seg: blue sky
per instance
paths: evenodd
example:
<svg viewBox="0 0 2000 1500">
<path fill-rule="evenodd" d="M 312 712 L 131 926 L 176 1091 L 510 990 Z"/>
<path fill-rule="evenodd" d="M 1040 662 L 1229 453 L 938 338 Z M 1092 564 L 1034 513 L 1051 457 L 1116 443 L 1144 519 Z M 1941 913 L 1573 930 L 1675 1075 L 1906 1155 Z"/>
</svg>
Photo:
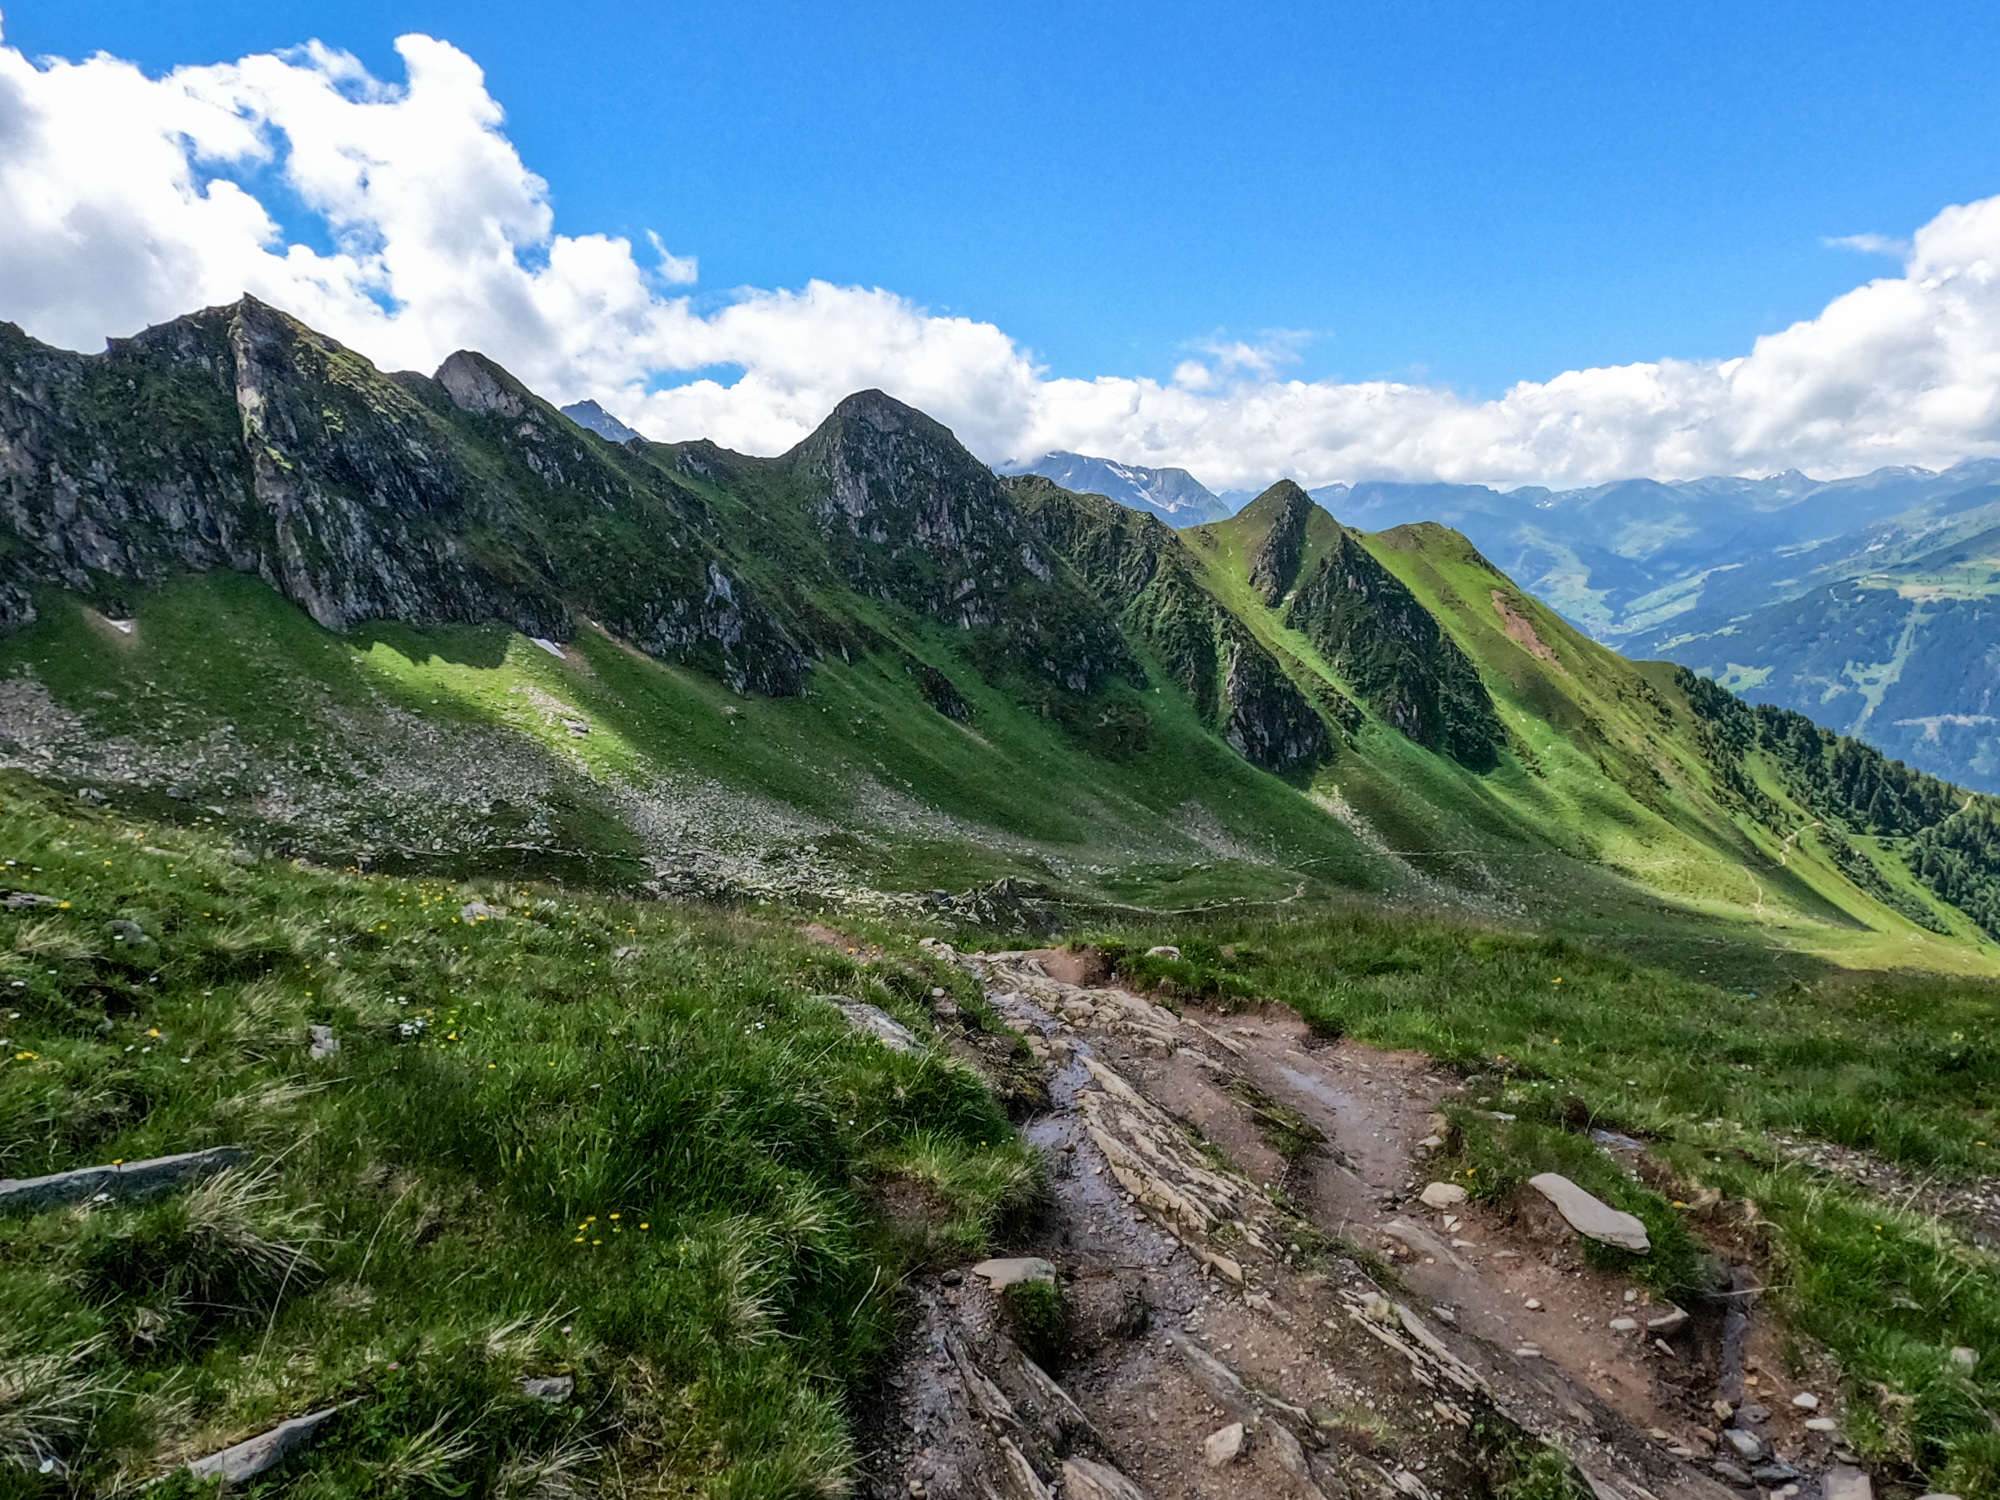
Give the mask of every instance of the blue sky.
<svg viewBox="0 0 2000 1500">
<path fill-rule="evenodd" d="M 662 235 L 676 251 L 700 256 L 703 293 L 829 281 L 888 287 L 929 307 L 999 324 L 1057 375 L 1168 375 L 1192 344 L 1305 333 L 1288 373 L 1311 379 L 1419 378 L 1489 397 L 1517 379 L 1657 357 L 1726 358 L 1892 264 L 1822 243 L 1857 231 L 1904 237 L 1943 206 L 2000 192 L 2000 6 L 1768 4 L 987 5 L 330 3 L 5 0 L 5 40 L 30 55 L 111 52 L 156 72 L 321 39 L 398 79 L 393 38 L 413 29 L 456 43 L 482 66 L 522 158 L 549 182 L 562 230 Z"/>
</svg>

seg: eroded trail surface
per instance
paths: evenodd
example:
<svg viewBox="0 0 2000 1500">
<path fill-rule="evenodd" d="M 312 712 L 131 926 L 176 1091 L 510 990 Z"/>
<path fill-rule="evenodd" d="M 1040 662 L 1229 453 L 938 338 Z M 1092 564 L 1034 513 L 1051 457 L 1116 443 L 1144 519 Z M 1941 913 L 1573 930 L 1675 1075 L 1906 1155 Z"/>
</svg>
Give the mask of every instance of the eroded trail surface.
<svg viewBox="0 0 2000 1500">
<path fill-rule="evenodd" d="M 868 1494 L 1043 1499 L 1484 1494 L 1542 1440 L 1566 1454 L 1603 1500 L 1734 1493 L 1817 1494 L 1834 1440 L 1746 1368 L 1741 1318 L 1725 1359 L 1720 1314 L 1689 1315 L 1585 1264 L 1556 1214 L 1425 1206 L 1423 1158 L 1452 1083 L 1416 1056 L 1317 1041 L 1290 1011 L 1178 1015 L 1098 979 L 1078 955 L 1054 952 L 959 955 L 937 948 L 969 969 L 1044 1070 L 1050 1103 L 1025 1129 L 1053 1162 L 1054 1210 L 1015 1262 L 949 1271 L 916 1287 L 920 1326 L 874 1414 Z M 1070 1316 L 1062 1364 L 1044 1371 L 1009 1338 L 993 1283 L 1054 1272 L 1064 1287 Z M 1733 1376 L 1741 1409 L 1726 1418 L 1710 1404 Z"/>
</svg>

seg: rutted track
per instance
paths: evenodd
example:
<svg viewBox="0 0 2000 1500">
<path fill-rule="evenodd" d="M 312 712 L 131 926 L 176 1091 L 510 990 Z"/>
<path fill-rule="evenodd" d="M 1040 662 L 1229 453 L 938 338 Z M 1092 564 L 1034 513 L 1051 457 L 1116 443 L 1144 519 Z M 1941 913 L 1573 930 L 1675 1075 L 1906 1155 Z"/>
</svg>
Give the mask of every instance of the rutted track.
<svg viewBox="0 0 2000 1500">
<path fill-rule="evenodd" d="M 1529 1435 L 1560 1449 L 1605 1500 L 1730 1494 L 1709 1472 L 1692 1394 L 1652 1367 L 1638 1341 L 1589 1319 L 1523 1310 L 1523 1286 L 1548 1281 L 1622 1302 L 1624 1289 L 1584 1282 L 1551 1257 L 1533 1267 L 1457 1245 L 1412 1201 L 1413 1147 L 1445 1085 L 1417 1059 L 1354 1047 L 1314 1052 L 1296 1018 L 1273 1009 L 1248 1018 L 1172 1013 L 1120 988 L 1082 983 L 1074 954 L 960 954 L 935 946 L 980 979 L 988 999 L 1042 1065 L 1051 1105 L 1025 1127 L 1052 1162 L 1053 1206 L 1032 1241 L 1012 1248 L 1051 1261 L 1063 1280 L 1072 1318 L 1066 1364 L 1044 1373 L 1005 1334 L 996 1297 L 980 1277 L 953 1270 L 915 1286 L 916 1328 L 873 1413 L 865 1492 L 871 1496 L 1064 1497 L 1325 1497 L 1484 1494 Z M 1328 1140 L 1289 1168 L 1258 1128 L 1276 1105 Z M 1238 1422 L 1246 1432 L 1242 1455 L 1218 1466 L 1206 1460 L 1204 1440 Z M 1390 1273 L 1370 1253 L 1377 1244 L 1399 1248 L 1404 1262 Z"/>
</svg>

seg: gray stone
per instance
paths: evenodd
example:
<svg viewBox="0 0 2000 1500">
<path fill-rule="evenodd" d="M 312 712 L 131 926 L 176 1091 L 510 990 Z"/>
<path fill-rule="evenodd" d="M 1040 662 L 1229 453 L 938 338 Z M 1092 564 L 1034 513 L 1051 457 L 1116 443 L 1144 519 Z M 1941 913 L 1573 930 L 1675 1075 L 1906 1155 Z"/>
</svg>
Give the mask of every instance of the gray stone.
<svg viewBox="0 0 2000 1500">
<path fill-rule="evenodd" d="M 139 1201 L 191 1180 L 209 1175 L 246 1160 L 249 1152 L 242 1146 L 222 1146 L 167 1157 L 89 1167 L 32 1179 L 0 1179 L 0 1211 L 41 1209 L 103 1197 L 118 1201 Z"/>
<path fill-rule="evenodd" d="M 872 1036 L 894 1052 L 915 1053 L 922 1047 L 917 1037 L 880 1007 L 846 996 L 829 994 L 817 997 L 839 1007 L 854 1030 Z"/>
<path fill-rule="evenodd" d="M 1650 1253 L 1650 1242 L 1643 1222 L 1633 1215 L 1617 1210 L 1559 1174 L 1543 1173 L 1531 1179 L 1529 1184 L 1547 1198 L 1572 1228 L 1585 1237 L 1639 1254 Z"/>
<path fill-rule="evenodd" d="M 1420 1195 L 1421 1201 L 1427 1206 L 1437 1209 L 1444 1209 L 1461 1205 L 1467 1201 L 1468 1195 L 1467 1189 L 1456 1183 L 1439 1181 L 1428 1184 Z"/>
<path fill-rule="evenodd" d="M 336 1406 L 291 1419 L 264 1433 L 187 1465 L 188 1471 L 198 1480 L 221 1478 L 229 1485 L 246 1483 L 275 1469 L 311 1443 L 322 1426 L 344 1407 Z"/>
<path fill-rule="evenodd" d="M 1724 1481 L 1739 1488 L 1752 1489 L 1756 1487 L 1756 1483 L 1748 1471 L 1736 1463 L 1723 1459 L 1719 1459 L 1712 1462 L 1711 1469 Z"/>
<path fill-rule="evenodd" d="M 1178 959 L 1182 956 L 1181 951 L 1177 946 L 1169 945 L 1156 945 L 1147 950 L 1147 957 L 1163 957 L 1173 959 Z"/>
<path fill-rule="evenodd" d="M 574 1393 L 575 1381 L 573 1376 L 560 1376 L 523 1378 L 519 1385 L 526 1396 L 552 1404 L 566 1403 Z"/>
<path fill-rule="evenodd" d="M 1799 1470 L 1780 1459 L 1774 1459 L 1758 1465 L 1751 1470 L 1752 1477 L 1762 1484 L 1783 1484 L 1802 1477 Z"/>
<path fill-rule="evenodd" d="M 1678 1306 L 1670 1306 L 1662 1314 L 1647 1320 L 1647 1329 L 1657 1335 L 1667 1335 L 1677 1331 L 1689 1323 L 1690 1315 Z"/>
<path fill-rule="evenodd" d="M 492 906 L 480 900 L 475 900 L 462 905 L 460 914 L 461 919 L 468 922 L 489 919 L 501 918 L 507 916 L 507 908 Z"/>
<path fill-rule="evenodd" d="M 310 1058 L 315 1061 L 323 1060 L 338 1053 L 340 1049 L 340 1042 L 334 1035 L 330 1026 L 317 1024 L 309 1024 L 308 1029 L 310 1042 L 309 1053 Z"/>
<path fill-rule="evenodd" d="M 1063 1493 L 1067 1500 L 1147 1500 L 1145 1493 L 1120 1471 L 1108 1465 L 1086 1457 L 1071 1457 L 1062 1462 Z"/>
<path fill-rule="evenodd" d="M 1823 1482 L 1823 1500 L 1873 1500 L 1872 1482 L 1866 1471 L 1842 1462 L 1826 1473 Z"/>
<path fill-rule="evenodd" d="M 55 906 L 59 904 L 55 897 L 24 891 L 15 891 L 7 894 L 2 903 L 6 908 L 14 910 L 24 910 Z"/>
<path fill-rule="evenodd" d="M 1720 1435 L 1721 1442 L 1727 1445 L 1740 1458 L 1746 1462 L 1753 1463 L 1761 1462 L 1769 1457 L 1771 1451 L 1768 1443 L 1759 1435 L 1740 1427 L 1732 1427 L 1723 1430 Z"/>
<path fill-rule="evenodd" d="M 1949 1353 L 1949 1360 L 1955 1366 L 1965 1369 L 1971 1369 L 1977 1366 L 1981 1357 L 1977 1350 L 1964 1346 L 1954 1346 Z"/>
<path fill-rule="evenodd" d="M 1009 1286 L 1028 1281 L 1054 1282 L 1056 1278 L 1056 1267 L 1042 1257 L 1023 1257 L 990 1259 L 972 1267 L 974 1274 L 984 1277 L 996 1293 Z"/>
<path fill-rule="evenodd" d="M 106 930 L 113 934 L 115 938 L 129 946 L 141 946 L 151 941 L 139 924 L 128 919 L 115 919 L 106 923 Z"/>
<path fill-rule="evenodd" d="M 1245 1445 L 1245 1428 L 1241 1422 L 1233 1422 L 1210 1434 L 1204 1441 L 1204 1459 L 1210 1467 L 1221 1468 L 1235 1461 L 1242 1455 Z"/>
</svg>

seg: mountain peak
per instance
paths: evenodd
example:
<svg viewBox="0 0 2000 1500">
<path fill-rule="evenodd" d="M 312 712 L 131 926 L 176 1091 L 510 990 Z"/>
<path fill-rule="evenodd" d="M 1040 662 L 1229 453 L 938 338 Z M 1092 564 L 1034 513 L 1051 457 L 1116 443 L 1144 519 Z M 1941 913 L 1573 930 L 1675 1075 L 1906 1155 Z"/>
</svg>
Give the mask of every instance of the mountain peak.
<svg viewBox="0 0 2000 1500">
<path fill-rule="evenodd" d="M 1269 605 L 1275 605 L 1294 583 L 1304 556 L 1307 523 L 1316 505 L 1305 490 L 1286 478 L 1269 487 L 1238 515 L 1252 541 L 1247 551 L 1250 584 Z"/>
<path fill-rule="evenodd" d="M 580 426 L 612 442 L 623 444 L 639 438 L 638 432 L 608 412 L 595 399 L 585 399 L 560 408 L 562 413 Z"/>
</svg>

